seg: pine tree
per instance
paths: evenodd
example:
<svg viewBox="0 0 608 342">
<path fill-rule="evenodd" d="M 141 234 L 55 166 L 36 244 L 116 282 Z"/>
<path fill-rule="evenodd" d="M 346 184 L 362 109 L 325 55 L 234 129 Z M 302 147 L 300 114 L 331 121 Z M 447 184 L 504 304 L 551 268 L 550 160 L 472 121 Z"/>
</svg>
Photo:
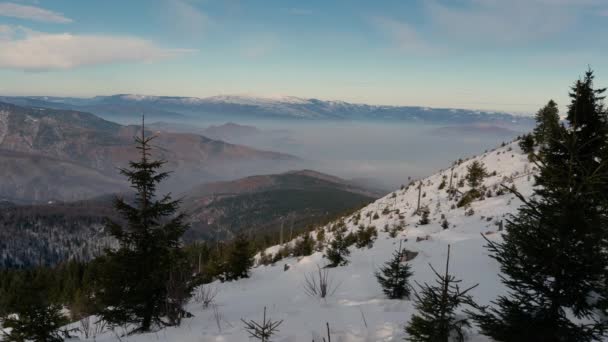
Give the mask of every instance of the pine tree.
<svg viewBox="0 0 608 342">
<path fill-rule="evenodd" d="M 61 306 L 49 300 L 51 296 L 52 280 L 46 274 L 46 269 L 22 272 L 22 279 L 14 279 L 18 282 L 10 295 L 10 301 L 4 309 L 3 316 L 0 320 L 0 326 L 7 330 L 0 329 L 0 340 L 10 342 L 34 341 L 49 342 L 63 341 L 63 337 L 67 334 L 62 329 L 68 322 L 67 318 L 61 312 Z"/>
<path fill-rule="evenodd" d="M 23 305 L 12 315 L 1 320 L 3 328 L 10 332 L 4 334 L 2 340 L 8 342 L 38 341 L 43 342 L 58 342 L 64 340 L 63 335 L 66 335 L 59 330 L 68 323 L 67 319 L 61 312 L 61 306 L 53 304 L 46 304 L 39 303 Z M 3 335 L 0 331 L 0 336 Z"/>
<path fill-rule="evenodd" d="M 534 152 L 534 148 L 535 144 L 534 137 L 532 134 L 526 134 L 519 140 L 519 145 L 523 153 L 530 155 Z"/>
<path fill-rule="evenodd" d="M 250 241 L 247 238 L 244 234 L 238 234 L 235 239 L 227 261 L 227 269 L 225 273 L 225 279 L 231 281 L 249 277 L 249 272 L 254 263 L 254 255 Z"/>
<path fill-rule="evenodd" d="M 449 342 L 453 336 L 456 341 L 460 342 L 464 341 L 464 335 L 463 328 L 471 326 L 466 318 L 459 317 L 455 314 L 455 310 L 463 304 L 470 305 L 474 305 L 473 301 L 468 292 L 479 285 L 478 284 L 461 291 L 458 285 L 461 281 L 456 279 L 453 275 L 449 274 L 450 247 L 448 244 L 448 250 L 445 273 L 441 275 L 432 266 L 430 266 L 436 276 L 436 285 L 418 284 L 421 293 L 414 291 L 416 313 L 412 316 L 411 320 L 405 329 L 408 334 L 407 340 L 414 342 Z"/>
<path fill-rule="evenodd" d="M 135 332 L 149 331 L 153 325 L 170 325 L 162 319 L 170 311 L 179 310 L 183 312 L 182 308 L 173 308 L 174 303 L 169 299 L 167 287 L 176 265 L 183 265 L 186 257 L 180 246 L 180 239 L 187 228 L 184 214 L 176 214 L 180 201 L 172 200 L 169 194 L 156 198 L 156 185 L 168 177 L 168 173 L 159 171 L 166 162 L 151 159 L 150 142 L 154 137 L 146 137 L 143 122 L 141 136 L 134 139 L 141 156 L 140 161 L 132 161 L 129 168 L 121 169 L 121 173 L 127 177 L 136 192 L 134 200 L 130 202 L 121 198 L 116 198 L 113 205 L 125 222 L 108 221 L 107 228 L 110 233 L 119 243 L 119 248 L 115 250 L 107 250 L 107 255 L 103 260 L 103 270 L 100 278 L 100 288 L 95 295 L 103 308 L 99 314 L 110 325 L 132 324 L 136 326 Z"/>
<path fill-rule="evenodd" d="M 595 341 L 605 336 L 607 326 L 597 309 L 605 309 L 608 293 L 606 286 L 608 263 L 608 209 L 605 190 L 608 178 L 604 160 L 595 158 L 601 155 L 602 144 L 595 144 L 604 124 L 597 96 L 599 92 L 592 89 L 592 73 L 588 72 L 584 81 L 578 81 L 574 88 L 578 95 L 573 98 L 568 118 L 570 127 L 561 126 L 559 134 L 544 147 L 539 160 L 540 172 L 536 180 L 535 196 L 527 200 L 515 190 L 511 190 L 524 204 L 516 215 L 507 220 L 504 242 L 487 242 L 492 257 L 501 264 L 502 280 L 509 290 L 509 294 L 498 297 L 493 308 L 480 308 L 473 316 L 485 334 L 497 341 Z"/>
<path fill-rule="evenodd" d="M 347 258 L 350 254 L 346 240 L 344 236 L 342 229 L 337 229 L 334 233 L 334 237 L 327 248 L 324 256 L 328 259 L 329 263 L 326 267 L 334 267 L 347 265 L 349 262 Z"/>
<path fill-rule="evenodd" d="M 545 146 L 553 139 L 557 138 L 557 134 L 559 131 L 559 110 L 556 103 L 551 99 L 547 104 L 547 105 L 538 111 L 536 115 L 536 121 L 537 125 L 534 130 L 534 139 L 537 145 L 541 146 Z"/>
<path fill-rule="evenodd" d="M 400 245 L 398 250 L 393 253 L 393 258 L 385 263 L 385 266 L 375 273 L 375 275 L 382 288 L 385 295 L 391 299 L 396 299 L 409 298 L 410 294 L 410 287 L 408 281 L 412 275 L 411 266 L 407 263 L 403 263 L 402 261 L 404 254 Z"/>
<path fill-rule="evenodd" d="M 487 175 L 487 173 L 484 164 L 475 159 L 467 168 L 467 172 L 466 179 L 469 186 L 473 189 L 477 189 L 481 184 L 483 180 Z"/>
</svg>

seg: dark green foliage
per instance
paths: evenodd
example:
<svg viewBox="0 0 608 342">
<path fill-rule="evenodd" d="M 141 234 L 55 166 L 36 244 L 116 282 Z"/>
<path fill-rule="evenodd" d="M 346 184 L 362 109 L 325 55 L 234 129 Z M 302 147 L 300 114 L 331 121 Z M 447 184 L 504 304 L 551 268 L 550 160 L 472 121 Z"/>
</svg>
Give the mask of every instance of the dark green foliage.
<svg viewBox="0 0 608 342">
<path fill-rule="evenodd" d="M 272 321 L 270 318 L 266 319 L 266 307 L 264 307 L 263 321 L 257 322 L 253 320 L 247 321 L 241 319 L 245 326 L 245 330 L 249 333 L 251 338 L 254 338 L 262 342 L 271 342 L 270 338 L 278 331 L 278 327 L 282 324 L 283 320 L 277 321 Z"/>
<path fill-rule="evenodd" d="M 460 199 L 457 204 L 457 207 L 465 207 L 469 206 L 472 202 L 481 197 L 482 193 L 477 189 L 473 188 L 465 193 Z"/>
<path fill-rule="evenodd" d="M 551 142 L 551 140 L 558 138 L 559 130 L 559 110 L 556 103 L 552 100 L 550 100 L 547 105 L 538 111 L 536 115 L 536 119 L 537 125 L 534 130 L 534 140 L 538 146 L 545 146 Z"/>
<path fill-rule="evenodd" d="M 533 153 L 535 144 L 534 137 L 532 134 L 526 134 L 524 135 L 523 135 L 519 142 L 519 145 L 522 150 L 522 152 L 529 155 Z"/>
<path fill-rule="evenodd" d="M 467 168 L 467 172 L 466 179 L 467 183 L 471 188 L 475 189 L 481 185 L 483 180 L 487 176 L 487 172 L 484 165 L 480 161 L 474 160 Z"/>
<path fill-rule="evenodd" d="M 410 265 L 402 262 L 404 255 L 400 245 L 399 249 L 393 253 L 393 258 L 385 263 L 385 266 L 380 268 L 380 270 L 375 273 L 376 278 L 380 284 L 386 296 L 391 299 L 396 299 L 409 298 L 411 290 L 408 280 L 413 275 Z"/>
<path fill-rule="evenodd" d="M 453 275 L 449 274 L 449 265 L 450 249 L 448 245 L 448 252 L 445 273 L 441 276 L 431 265 L 431 268 L 437 277 L 435 285 L 419 285 L 420 292 L 414 291 L 416 313 L 412 316 L 411 320 L 405 329 L 409 336 L 406 339 L 413 342 L 443 342 L 456 341 L 460 342 L 464 341 L 463 329 L 471 325 L 466 318 L 458 317 L 455 312 L 461 305 L 474 305 L 473 301 L 468 292 L 478 285 L 475 285 L 464 290 L 461 290 L 458 284 L 462 281 L 456 279 Z"/>
<path fill-rule="evenodd" d="M 62 341 L 67 332 L 60 331 L 62 327 L 68 323 L 67 319 L 61 312 L 61 306 L 54 303 L 50 300 L 51 289 L 49 279 L 43 272 L 28 272 L 23 274 L 21 278 L 15 278 L 19 283 L 12 288 L 11 298 L 6 298 L 5 305 L 0 316 L 0 323 L 5 328 L 10 328 L 11 332 L 4 335 L 0 332 L 3 341 L 19 342 L 26 341 L 38 341 L 49 342 Z"/>
<path fill-rule="evenodd" d="M 254 258 L 253 260 L 254 253 L 249 240 L 244 234 L 239 234 L 235 239 L 232 247 L 228 256 L 225 274 L 224 276 L 225 280 L 231 281 L 249 277 L 249 272 L 254 263 Z"/>
<path fill-rule="evenodd" d="M 444 218 L 444 219 L 441 224 L 441 227 L 444 229 L 448 229 L 449 227 L 449 221 L 448 223 L 447 219 Z"/>
<path fill-rule="evenodd" d="M 344 232 L 340 229 L 339 229 L 334 232 L 334 238 L 326 249 L 324 257 L 329 260 L 329 264 L 325 267 L 334 267 L 347 265 L 349 262 L 347 258 L 350 254 L 348 247 L 349 246 L 344 236 Z"/>
<path fill-rule="evenodd" d="M 298 238 L 295 243 L 293 250 L 293 256 L 307 256 L 312 254 L 314 250 L 315 246 L 315 241 L 311 238 L 310 233 L 305 233 L 303 237 Z"/>
<path fill-rule="evenodd" d="M 183 312 L 169 296 L 168 287 L 176 267 L 180 267 L 186 261 L 186 255 L 180 247 L 180 238 L 187 228 L 184 214 L 175 214 L 179 206 L 179 201 L 172 200 L 170 196 L 156 197 L 156 185 L 168 177 L 168 173 L 158 171 L 165 162 L 150 159 L 150 142 L 154 137 L 145 138 L 142 126 L 142 136 L 135 139 L 137 147 L 141 154 L 141 160 L 130 162 L 130 168 L 120 170 L 129 180 L 136 192 L 133 203 L 129 203 L 123 199 L 117 197 L 114 206 L 125 222 L 109 221 L 107 227 L 111 235 L 118 240 L 120 247 L 115 250 L 107 250 L 107 256 L 102 259 L 103 270 L 99 280 L 99 289 L 96 293 L 96 297 L 103 308 L 98 314 L 111 325 L 133 324 L 137 327 L 135 331 L 149 331 L 153 325 L 168 325 L 174 323 L 162 319 L 176 310 Z M 191 289 L 182 289 L 185 293 Z"/>
<path fill-rule="evenodd" d="M 439 190 L 441 190 L 445 188 L 447 184 L 446 185 L 446 180 L 445 176 L 441 178 L 443 179 L 442 180 L 438 187 Z"/>
<path fill-rule="evenodd" d="M 39 304 L 22 305 L 18 311 L 14 313 L 18 316 L 7 317 L 1 320 L 2 326 L 7 329 L 11 329 L 10 333 L 8 333 L 3 337 L 2 341 L 13 342 L 35 341 L 46 342 L 54 342 L 63 341 L 66 333 L 59 330 L 68 323 L 67 319 L 61 314 L 61 307 L 57 305 L 45 305 Z"/>
<path fill-rule="evenodd" d="M 375 226 L 370 226 L 366 228 L 364 226 L 360 226 L 355 234 L 356 240 L 355 244 L 357 248 L 361 248 L 366 247 L 370 248 L 373 247 L 374 242 L 378 234 L 377 230 Z"/>
<path fill-rule="evenodd" d="M 576 82 L 573 92 L 568 119 L 570 123 L 569 127 L 560 126 L 558 135 L 543 146 L 539 158 L 540 173 L 536 180 L 535 196 L 527 200 L 514 190 L 510 190 L 525 203 L 516 215 L 507 220 L 503 243 L 489 242 L 488 247 L 492 257 L 500 263 L 504 283 L 509 290 L 508 294 L 498 297 L 493 308 L 480 308 L 473 316 L 480 326 L 484 334 L 498 341 L 597 341 L 606 336 L 606 324 L 602 320 L 604 315 L 597 310 L 605 311 L 608 298 L 607 282 L 608 252 L 608 225 L 606 193 L 608 178 L 605 162 L 599 159 L 605 148 L 605 112 L 598 96 L 604 90 L 594 90 L 592 86 L 593 74 L 588 72 L 584 80 Z M 602 143 L 597 140 L 602 135 Z"/>
</svg>

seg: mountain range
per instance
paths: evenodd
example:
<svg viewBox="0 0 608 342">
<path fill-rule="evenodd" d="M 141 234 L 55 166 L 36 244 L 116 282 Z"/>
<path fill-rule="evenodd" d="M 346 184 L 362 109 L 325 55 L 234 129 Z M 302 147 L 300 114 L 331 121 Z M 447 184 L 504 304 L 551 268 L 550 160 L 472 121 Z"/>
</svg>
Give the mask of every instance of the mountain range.
<svg viewBox="0 0 608 342">
<path fill-rule="evenodd" d="M 195 97 L 151 96 L 128 94 L 83 98 L 36 96 L 19 97 L 11 96 L 0 97 L 0 101 L 13 103 L 18 105 L 62 109 L 70 109 L 90 112 L 107 119 L 123 122 L 132 122 L 144 112 L 148 118 L 155 120 L 187 121 L 198 119 L 270 119 L 293 120 L 320 120 L 407 121 L 429 123 L 458 124 L 487 123 L 530 124 L 532 119 L 528 117 L 499 112 L 444 108 L 434 108 L 415 106 L 396 106 L 357 104 L 340 101 L 332 101 L 286 96 L 271 98 L 235 95 L 226 95 L 201 98 Z"/>
<path fill-rule="evenodd" d="M 190 227 L 184 237 L 186 242 L 206 240 L 211 241 L 228 239 L 241 232 L 248 232 L 261 236 L 278 235 L 280 228 L 284 226 L 286 240 L 309 225 L 325 222 L 339 214 L 365 205 L 382 195 L 352 182 L 310 170 L 302 170 L 276 174 L 253 176 L 232 181 L 216 182 L 199 185 L 179 195 L 182 200 L 181 209 L 187 214 Z M 19 205 L 4 201 L 0 213 L 0 267 L 27 267 L 40 264 L 55 264 L 68 259 L 88 260 L 100 254 L 104 247 L 111 246 L 114 242 L 104 229 L 105 218 L 118 219 L 112 205 L 114 196 L 107 195 L 88 200 L 27 205 Z M 129 194 L 120 194 L 124 197 L 130 198 Z"/>
<path fill-rule="evenodd" d="M 53 109 L 37 107 L 25 107 L 0 102 L 0 168 L 4 180 L 0 186 L 0 198 L 19 200 L 44 201 L 53 200 L 77 200 L 128 189 L 118 169 L 127 166 L 129 161 L 138 159 L 138 151 L 134 146 L 133 137 L 141 134 L 141 126 L 127 126 L 108 121 L 89 113 L 65 109 Z M 162 191 L 181 191 L 193 184 L 219 180 L 231 179 L 261 172 L 289 169 L 290 163 L 297 162 L 298 158 L 286 154 L 258 150 L 244 146 L 231 144 L 196 134 L 146 131 L 147 135 L 155 134 L 153 157 L 167 161 L 166 168 L 174 173 Z"/>
</svg>

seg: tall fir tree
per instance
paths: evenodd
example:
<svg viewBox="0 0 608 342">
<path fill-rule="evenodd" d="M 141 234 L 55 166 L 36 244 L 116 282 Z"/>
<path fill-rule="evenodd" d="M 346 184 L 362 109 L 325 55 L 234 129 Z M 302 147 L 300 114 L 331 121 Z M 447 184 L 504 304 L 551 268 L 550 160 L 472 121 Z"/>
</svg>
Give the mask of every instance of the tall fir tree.
<svg viewBox="0 0 608 342">
<path fill-rule="evenodd" d="M 409 283 L 409 279 L 412 275 L 411 266 L 407 263 L 403 263 L 404 252 L 400 245 L 399 249 L 393 253 L 393 257 L 385 263 L 385 266 L 375 273 L 375 275 L 382 288 L 385 295 L 391 299 L 396 299 L 409 298 L 411 290 Z"/>
<path fill-rule="evenodd" d="M 600 311 L 608 298 L 606 286 L 608 263 L 608 210 L 605 191 L 608 178 L 606 161 L 600 158 L 603 146 L 597 142 L 605 124 L 603 117 L 601 100 L 597 95 L 602 93 L 592 88 L 593 72 L 588 72 L 584 80 L 575 83 L 575 91 L 568 117 L 569 127 L 560 126 L 559 133 L 543 149 L 539 157 L 540 172 L 536 179 L 535 195 L 528 199 L 513 191 L 524 204 L 516 215 L 507 220 L 504 242 L 487 242 L 492 257 L 500 263 L 503 282 L 509 290 L 509 294 L 498 298 L 493 308 L 485 307 L 472 314 L 484 333 L 497 341 L 595 341 L 605 336 L 607 326 Z"/>
<path fill-rule="evenodd" d="M 98 292 L 96 296 L 103 308 L 99 314 L 109 325 L 118 325 L 131 324 L 137 327 L 134 332 L 147 332 L 154 326 L 171 325 L 162 318 L 177 311 L 185 313 L 181 308 L 176 308 L 168 289 L 177 268 L 186 264 L 186 256 L 181 247 L 180 239 L 187 228 L 184 214 L 177 214 L 180 201 L 171 199 L 170 193 L 160 197 L 156 196 L 157 185 L 167 177 L 169 173 L 159 171 L 166 162 L 152 159 L 150 144 L 154 136 L 146 137 L 144 124 L 142 119 L 141 136 L 134 138 L 141 157 L 139 161 L 130 161 L 130 168 L 121 169 L 121 173 L 128 178 L 135 193 L 135 200 L 129 201 L 122 198 L 116 198 L 113 205 L 124 221 L 108 221 L 107 228 L 110 233 L 119 243 L 119 249 L 109 249 L 103 263 Z M 187 280 L 183 285 L 190 284 Z M 187 292 L 192 289 L 183 289 Z"/>
<path fill-rule="evenodd" d="M 559 132 L 560 119 L 559 118 L 559 110 L 556 102 L 550 100 L 545 106 L 538 111 L 535 118 L 536 120 L 536 126 L 534 130 L 534 139 L 537 145 L 541 146 L 546 146 L 552 139 L 556 139 Z"/>
<path fill-rule="evenodd" d="M 405 329 L 408 336 L 406 340 L 413 342 L 444 342 L 455 341 L 462 342 L 465 338 L 463 329 L 471 325 L 465 316 L 458 316 L 455 311 L 462 305 L 474 305 L 472 297 L 467 293 L 479 285 L 478 284 L 463 290 L 460 289 L 459 284 L 462 280 L 457 280 L 454 276 L 449 273 L 450 251 L 450 246 L 448 246 L 445 274 L 439 274 L 432 266 L 430 266 L 436 277 L 436 285 L 430 285 L 429 284 L 419 285 L 420 292 L 414 291 L 416 313 L 412 316 L 411 320 Z"/>
</svg>

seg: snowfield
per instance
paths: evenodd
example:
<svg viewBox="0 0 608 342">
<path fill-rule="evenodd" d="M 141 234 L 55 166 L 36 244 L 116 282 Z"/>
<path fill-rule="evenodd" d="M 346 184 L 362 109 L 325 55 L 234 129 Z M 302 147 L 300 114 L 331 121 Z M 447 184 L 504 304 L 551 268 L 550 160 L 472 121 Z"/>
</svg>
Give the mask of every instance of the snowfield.
<svg viewBox="0 0 608 342">
<path fill-rule="evenodd" d="M 334 294 L 324 300 L 308 296 L 302 288 L 306 275 L 327 263 L 321 251 L 304 258 L 286 258 L 272 266 L 259 266 L 253 269 L 250 278 L 232 282 L 211 284 L 218 292 L 214 306 L 203 310 L 202 304 L 191 302 L 187 308 L 195 317 L 185 319 L 180 327 L 171 327 L 152 333 L 117 338 L 125 332 L 120 329 L 104 332 L 87 340 L 94 341 L 197 341 L 240 342 L 249 340 L 241 319 L 261 321 L 264 306 L 273 320 L 284 320 L 273 341 L 291 342 L 300 341 L 322 341 L 321 336 L 325 336 L 326 322 L 330 324 L 332 341 L 354 342 L 373 341 L 401 341 L 405 336 L 404 327 L 414 311 L 412 300 L 386 300 L 373 273 L 390 257 L 401 241 L 405 249 L 419 253 L 411 262 L 413 274 L 411 284 L 416 288 L 414 280 L 420 283 L 435 281 L 429 263 L 439 270 L 444 269 L 447 245 L 452 245 L 450 271 L 463 281 L 462 288 L 480 283 L 471 293 L 478 303 L 487 304 L 505 291 L 498 277 L 498 264 L 488 256 L 482 234 L 490 240 L 500 240 L 499 225 L 506 215 L 516 212 L 521 203 L 511 194 L 495 195 L 501 184 L 508 186 L 514 185 L 526 197 L 532 193 L 534 167 L 522 153 L 516 143 L 512 143 L 466 161 L 454 167 L 454 185 L 466 175 L 466 168 L 474 159 L 483 162 L 488 172 L 497 174 L 484 179 L 485 186 L 492 191 L 492 196 L 473 203 L 474 215 L 466 216 L 464 208 L 455 208 L 457 201 L 449 200 L 446 189 L 438 190 L 443 176 L 449 183 L 450 169 L 445 169 L 423 180 L 421 203 L 430 209 L 431 224 L 418 227 L 419 216 L 414 216 L 418 194 L 417 184 L 391 193 L 360 210 L 362 224 L 376 226 L 379 234 L 372 248 L 358 249 L 351 245 L 350 263 L 346 266 L 330 269 L 329 274 L 336 288 Z M 406 227 L 392 239 L 384 228 L 402 224 Z M 475 326 L 470 332 L 470 341 L 489 341 L 485 337 L 478 335 Z M 355 231 L 354 214 L 343 219 L 349 230 Z M 449 223 L 449 230 L 441 227 L 442 213 Z M 267 253 L 275 253 L 280 246 L 268 248 Z M 326 239 L 332 238 L 327 225 Z M 468 190 L 466 184 L 460 191 Z M 375 212 L 380 218 L 373 219 Z M 285 272 L 285 264 L 290 266 Z"/>
</svg>

